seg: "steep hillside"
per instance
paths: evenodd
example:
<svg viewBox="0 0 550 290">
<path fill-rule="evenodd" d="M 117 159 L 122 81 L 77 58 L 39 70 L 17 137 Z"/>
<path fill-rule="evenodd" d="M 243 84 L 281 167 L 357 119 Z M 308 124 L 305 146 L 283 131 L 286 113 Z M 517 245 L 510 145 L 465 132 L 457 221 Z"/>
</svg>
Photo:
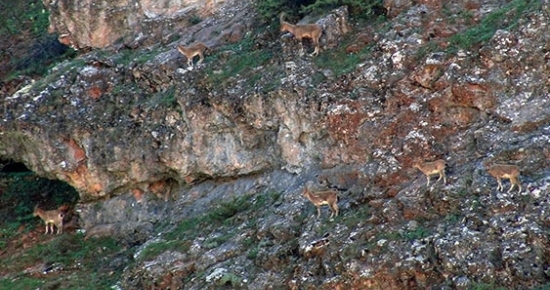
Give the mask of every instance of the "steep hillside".
<svg viewBox="0 0 550 290">
<path fill-rule="evenodd" d="M 2 227 L 0 288 L 127 289 L 450 289 L 545 288 L 550 286 L 550 92 L 550 53 L 548 29 L 550 6 L 539 1 L 402 1 L 374 2 L 366 8 L 349 0 L 350 6 L 329 7 L 316 0 L 302 19 L 295 12 L 276 18 L 286 0 L 271 8 L 274 1 L 175 1 L 172 9 L 162 9 L 144 0 L 132 7 L 117 5 L 106 6 L 49 4 L 51 25 L 61 33 L 60 41 L 88 51 L 58 64 L 44 76 L 3 91 L 0 126 L 0 159 L 4 165 L 22 163 L 39 176 L 68 184 L 80 194 L 78 202 L 68 197 L 65 203 L 73 204 L 80 226 L 56 237 L 40 235 L 43 229 L 27 204 L 39 198 L 35 191 L 20 212 L 19 231 L 14 220 Z M 279 32 L 280 22 L 316 23 L 322 30 L 320 55 L 312 56 L 312 41 L 305 40 L 303 46 L 290 34 Z M 330 219 L 328 206 L 321 207 L 321 214 L 302 193 L 307 186 L 315 192 L 330 190 L 338 195 L 339 216 Z M 203 63 L 191 69 L 175 46 L 201 41 L 210 47 Z M 13 203 L 16 183 L 10 174 L 0 188 L 3 199 Z M 444 160 L 446 181 L 422 173 L 438 173 L 423 162 Z M 80 12 L 84 18 L 101 13 L 106 18 L 79 24 L 65 17 Z M 63 202 L 53 192 L 42 199 L 58 199 L 44 204 L 51 209 Z M 519 170 L 519 184 L 510 190 L 510 175 Z M 497 164 L 512 165 L 502 172 L 492 167 Z M 498 190 L 496 177 L 501 176 L 504 190 Z"/>
</svg>

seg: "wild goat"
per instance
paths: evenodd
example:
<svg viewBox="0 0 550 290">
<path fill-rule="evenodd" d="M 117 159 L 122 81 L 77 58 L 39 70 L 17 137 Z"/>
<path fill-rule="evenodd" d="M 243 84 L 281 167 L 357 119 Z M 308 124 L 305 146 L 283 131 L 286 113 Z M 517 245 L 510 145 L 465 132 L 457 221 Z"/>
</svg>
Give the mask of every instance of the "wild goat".
<svg viewBox="0 0 550 290">
<path fill-rule="evenodd" d="M 500 164 L 495 164 L 491 166 L 486 166 L 487 171 L 489 174 L 497 179 L 497 191 L 503 190 L 504 188 L 501 181 L 502 178 L 509 179 L 511 184 L 511 188 L 507 191 L 510 192 L 517 183 L 519 188 L 519 192 L 521 192 L 521 185 L 518 178 L 520 174 L 520 170 L 519 170 L 518 166 L 514 165 Z"/>
<path fill-rule="evenodd" d="M 63 229 L 63 223 L 64 213 L 59 210 L 51 210 L 47 211 L 40 209 L 37 204 L 34 209 L 33 216 L 38 216 L 44 221 L 46 226 L 46 230 L 45 234 L 48 234 L 50 231 L 50 226 L 51 228 L 51 232 L 53 235 L 53 226 L 55 225 L 57 228 L 57 234 L 58 234 L 62 233 Z"/>
<path fill-rule="evenodd" d="M 337 203 L 338 201 L 338 197 L 336 191 L 328 190 L 330 191 L 312 192 L 309 189 L 307 184 L 303 190 L 303 195 L 313 203 L 317 208 L 318 213 L 317 218 L 319 218 L 321 214 L 321 209 L 320 209 L 322 205 L 329 205 L 331 212 L 330 219 L 334 216 L 338 216 L 339 210 Z"/>
<path fill-rule="evenodd" d="M 439 179 L 435 182 L 440 181 L 442 177 L 444 180 L 444 184 L 446 184 L 445 165 L 446 167 L 445 161 L 441 159 L 431 162 L 418 163 L 414 164 L 413 168 L 417 168 L 425 174 L 427 178 L 427 186 L 429 186 L 430 182 L 430 176 L 432 175 L 439 174 Z"/>
<path fill-rule="evenodd" d="M 315 24 L 294 25 L 284 21 L 284 11 L 280 16 L 280 32 L 289 32 L 300 42 L 301 48 L 301 52 L 303 52 L 303 47 L 302 38 L 310 38 L 315 46 L 315 49 L 311 56 L 317 55 L 319 51 L 319 40 L 322 33 L 322 29 L 319 25 Z"/>
<path fill-rule="evenodd" d="M 195 56 L 199 56 L 199 60 L 196 65 L 200 65 L 204 59 L 204 54 L 207 49 L 209 49 L 209 47 L 205 45 L 205 44 L 201 42 L 198 42 L 193 44 L 186 47 L 186 46 L 179 45 L 177 46 L 177 50 L 181 53 L 186 56 L 187 60 L 188 68 L 192 69 L 193 67 L 193 59 Z"/>
</svg>

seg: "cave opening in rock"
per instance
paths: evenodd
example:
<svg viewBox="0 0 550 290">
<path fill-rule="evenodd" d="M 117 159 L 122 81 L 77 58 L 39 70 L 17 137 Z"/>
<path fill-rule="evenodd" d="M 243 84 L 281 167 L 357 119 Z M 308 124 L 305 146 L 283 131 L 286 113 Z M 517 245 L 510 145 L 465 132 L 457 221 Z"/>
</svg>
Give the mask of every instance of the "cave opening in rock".
<svg viewBox="0 0 550 290">
<path fill-rule="evenodd" d="M 33 212 L 36 206 L 44 210 L 62 210 L 66 212 L 65 222 L 70 220 L 74 214 L 72 210 L 79 200 L 79 194 L 75 189 L 65 182 L 60 180 L 41 177 L 31 170 L 23 163 L 11 160 L 0 159 L 0 228 L 5 229 L 9 233 L 22 232 L 27 232 L 38 229 L 42 231 L 43 222 L 37 217 L 33 217 Z"/>
<path fill-rule="evenodd" d="M 27 172 L 32 171 L 26 167 L 23 163 L 17 162 L 13 162 L 7 161 L 6 163 L 2 162 L 0 162 L 0 172 L 7 173 L 13 172 L 11 173 L 18 172 Z"/>
</svg>

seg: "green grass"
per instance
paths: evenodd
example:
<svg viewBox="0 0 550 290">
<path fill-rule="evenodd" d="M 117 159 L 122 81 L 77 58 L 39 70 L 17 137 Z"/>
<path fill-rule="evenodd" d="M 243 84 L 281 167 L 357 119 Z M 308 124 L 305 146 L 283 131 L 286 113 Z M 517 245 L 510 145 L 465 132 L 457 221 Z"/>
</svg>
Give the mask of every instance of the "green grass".
<svg viewBox="0 0 550 290">
<path fill-rule="evenodd" d="M 120 53 L 116 54 L 113 60 L 117 64 L 123 65 L 124 67 L 128 66 L 132 63 L 139 64 L 143 64 L 155 58 L 162 51 L 158 50 L 130 49 L 123 49 Z M 98 51 L 98 56 L 106 58 L 110 58 L 111 57 L 107 51 Z"/>
<path fill-rule="evenodd" d="M 300 1 L 282 0 L 255 0 L 256 7 L 255 7 L 260 16 L 260 21 L 263 23 L 271 23 L 277 20 L 281 12 L 285 12 L 290 17 L 294 19 L 298 17 L 302 17 L 309 14 L 322 15 L 333 9 L 343 6 L 347 6 L 351 17 L 355 19 L 371 19 L 376 16 L 375 9 L 381 9 L 383 0 L 304 0 Z"/>
<path fill-rule="evenodd" d="M 44 77 L 37 80 L 33 86 L 33 90 L 37 92 L 41 91 L 47 88 L 51 84 L 60 78 L 62 75 L 65 76 L 75 75 L 78 69 L 84 67 L 86 61 L 76 58 L 78 59 L 67 60 L 59 64 L 53 66 L 49 69 L 49 73 Z M 63 102 L 63 98 L 50 98 L 50 102 Z"/>
<path fill-rule="evenodd" d="M 66 183 L 58 180 L 53 180 L 39 177 L 31 171 L 24 172 L 0 173 L 0 179 L 5 181 L 7 186 L 2 194 L 0 194 L 0 203 L 2 206 L 0 209 L 0 227 L 4 235 L 0 238 L 0 242 L 5 242 L 15 234 L 13 230 L 22 225 L 37 224 L 39 219 L 32 216 L 33 209 L 37 205 L 44 209 L 52 209 L 64 204 L 74 205 L 78 201 L 79 196 L 75 189 Z"/>
<path fill-rule="evenodd" d="M 73 240 L 73 236 L 67 235 L 60 236 L 48 243 L 36 244 L 27 249 L 20 249 L 23 244 L 20 238 L 37 227 L 42 231 L 43 225 L 39 218 L 31 216 L 36 203 L 45 209 L 53 209 L 62 204 L 74 205 L 78 200 L 79 196 L 75 189 L 71 187 L 66 183 L 58 180 L 52 180 L 38 177 L 35 173 L 28 171 L 26 172 L 0 172 L 0 179 L 2 185 L 0 197 L 0 250 L 8 251 L 12 254 L 3 256 L 0 260 L 0 272 L 5 271 L 16 273 L 21 271 L 31 265 L 35 265 L 39 261 L 46 263 L 60 263 L 64 265 L 73 265 L 79 258 L 88 253 L 92 254 L 91 243 L 85 246 Z M 35 289 L 42 284 L 42 279 L 36 280 L 32 277 L 22 276 L 16 279 L 6 279 L 0 280 L 0 289 Z"/>
<path fill-rule="evenodd" d="M 247 86 L 252 86 L 259 80 L 266 77 L 270 79 L 269 86 L 274 87 L 280 83 L 278 78 L 272 76 L 278 73 L 271 67 L 265 67 L 269 64 L 272 64 L 276 54 L 270 49 L 266 48 L 260 49 L 256 48 L 255 37 L 252 35 L 259 32 L 255 31 L 250 35 L 246 36 L 241 42 L 223 46 L 217 49 L 218 52 L 206 58 L 208 63 L 217 63 L 216 67 L 211 65 L 206 70 L 209 82 L 214 87 L 219 87 L 227 84 L 237 77 L 246 81 Z M 261 71 L 254 71 L 258 68 L 261 68 Z"/>
<path fill-rule="evenodd" d="M 158 104 L 164 107 L 172 108 L 177 107 L 178 103 L 177 104 L 176 94 L 176 90 L 175 86 L 172 86 L 161 92 L 156 94 L 156 99 Z"/>
<path fill-rule="evenodd" d="M 40 289 L 43 284 L 44 284 L 44 280 L 39 278 L 27 277 L 17 277 L 19 278 L 15 278 L 11 279 L 11 278 L 0 279 L 0 289 L 22 290 L 33 289 Z"/>
<path fill-rule="evenodd" d="M 150 260 L 154 258 L 167 251 L 176 251 L 184 253 L 184 252 L 188 251 L 190 246 L 188 242 L 179 240 L 171 240 L 169 241 L 160 241 L 149 244 L 139 255 L 138 259 L 143 261 L 146 260 Z"/>
<path fill-rule="evenodd" d="M 354 209 L 350 214 L 345 214 L 340 216 L 339 218 L 341 218 L 344 225 L 351 228 L 356 227 L 358 224 L 363 223 L 369 218 L 370 214 L 370 207 L 367 205 L 363 205 L 358 208 Z"/>
<path fill-rule="evenodd" d="M 411 241 L 418 240 L 423 238 L 429 236 L 430 233 L 429 230 L 421 226 L 419 226 L 414 230 L 407 231 L 402 234 L 402 238 L 406 240 Z"/>
<path fill-rule="evenodd" d="M 0 289 L 36 289 L 40 286 L 54 285 L 60 282 L 64 285 L 63 289 L 106 289 L 117 282 L 124 268 L 109 265 L 110 260 L 124 250 L 113 238 L 104 238 L 84 240 L 82 235 L 73 235 L 63 234 L 48 241 L 36 244 L 29 248 L 13 254 L 0 260 L 0 268 L 11 273 L 21 273 L 21 271 L 30 267 L 46 264 L 56 265 L 59 270 L 50 275 L 42 276 L 36 278 L 31 274 L 21 274 L 16 277 L 9 277 L 0 281 Z"/>
<path fill-rule="evenodd" d="M 224 273 L 223 273 L 221 277 L 216 281 L 216 285 L 221 286 L 227 285 L 231 285 L 233 287 L 239 287 L 242 283 L 242 278 L 232 273 L 228 272 Z"/>
<path fill-rule="evenodd" d="M 149 245 L 142 253 L 140 259 L 150 259 L 168 250 L 173 250 L 184 252 L 188 249 L 190 244 L 199 234 L 209 236 L 204 242 L 204 248 L 214 248 L 228 241 L 236 235 L 235 226 L 240 223 L 249 228 L 255 227 L 254 213 L 277 201 L 280 197 L 281 193 L 277 192 L 269 192 L 253 195 L 245 195 L 234 198 L 228 202 L 224 202 L 217 204 L 200 216 L 185 219 L 178 223 L 176 227 L 167 232 L 163 235 L 164 241 Z M 248 237 L 242 241 L 243 248 L 248 249 L 247 257 L 252 260 L 257 256 L 260 244 L 255 239 Z M 224 234 L 219 234 L 213 235 L 214 232 Z"/>
<path fill-rule="evenodd" d="M 187 252 L 194 239 L 200 236 L 206 237 L 201 246 L 207 249 L 215 248 L 232 239 L 239 233 L 247 229 L 253 230 L 257 225 L 256 223 L 257 213 L 279 200 L 281 193 L 277 192 L 265 192 L 256 194 L 248 194 L 236 197 L 228 201 L 219 203 L 213 206 L 202 215 L 185 219 L 177 223 L 175 227 L 170 229 L 168 224 L 164 225 L 161 230 L 163 233 L 162 237 L 164 240 L 148 245 L 140 254 L 138 261 L 150 260 L 167 251 Z M 255 260 L 261 247 L 267 246 L 253 237 L 248 237 L 240 241 L 242 248 L 248 259 Z M 236 277 L 230 275 L 221 278 L 221 282 L 224 286 L 227 282 L 234 286 L 240 285 L 240 279 L 235 280 Z M 188 275 L 185 280 L 204 278 L 205 272 L 193 272 Z"/>
<path fill-rule="evenodd" d="M 234 230 L 230 228 L 224 230 L 223 234 L 215 236 L 216 237 L 210 237 L 204 241 L 204 246 L 206 249 L 210 249 L 215 248 L 223 244 L 228 241 L 233 237 L 235 236 L 235 230 Z"/>
<path fill-rule="evenodd" d="M 505 290 L 508 288 L 504 287 L 496 286 L 495 284 L 483 283 L 473 283 L 470 288 L 472 290 Z"/>
<path fill-rule="evenodd" d="M 351 72 L 355 69 L 357 64 L 365 60 L 375 46 L 374 44 L 366 45 L 360 52 L 349 54 L 346 53 L 346 48 L 354 42 L 354 39 L 349 37 L 349 33 L 347 38 L 342 41 L 338 47 L 329 50 L 323 51 L 312 60 L 320 69 L 328 69 L 332 71 L 335 77 L 338 77 Z"/>
<path fill-rule="evenodd" d="M 190 18 L 189 20 L 190 24 L 194 25 L 199 23 L 203 21 L 203 20 L 199 15 L 193 14 Z"/>
<path fill-rule="evenodd" d="M 30 33 L 34 36 L 38 36 L 47 31 L 49 23 L 48 19 L 49 15 L 42 2 L 37 0 L 31 1 L 15 1 L 1 0 L 0 3 L 0 24 L 0 36 L 3 38 L 24 33 Z"/>
<path fill-rule="evenodd" d="M 0 0 L 0 37 L 4 43 L 8 43 L 10 48 L 8 53 L 0 54 L 0 61 L 4 63 L 8 62 L 7 68 L 0 73 L 0 78 L 5 78 L 10 80 L 20 75 L 39 76 L 43 76 L 56 63 L 68 58 L 72 58 L 77 54 L 74 50 L 60 44 L 57 39 L 57 35 L 48 33 L 49 20 L 49 14 L 41 1 L 32 0 L 28 1 L 16 1 Z"/>
<path fill-rule="evenodd" d="M 500 8 L 496 9 L 484 17 L 480 23 L 448 38 L 449 46 L 444 50 L 449 53 L 455 53 L 459 50 L 470 50 L 486 43 L 493 37 L 496 31 L 500 29 L 509 30 L 515 29 L 526 13 L 540 10 L 542 2 L 534 0 L 514 0 Z M 418 49 L 416 53 L 416 58 L 421 59 L 431 53 L 441 50 L 435 41 L 428 41 L 424 47 Z M 471 13 L 467 11 L 462 11 L 451 17 L 451 12 L 446 9 L 446 13 L 452 23 L 459 18 L 469 22 L 472 17 Z"/>
<path fill-rule="evenodd" d="M 463 32 L 450 37 L 449 42 L 450 44 L 448 50 L 451 52 L 455 52 L 459 49 L 463 49 L 467 50 L 477 45 L 485 43 L 489 41 L 497 30 L 500 29 L 510 30 L 516 28 L 520 19 L 525 16 L 525 12 L 530 11 L 537 11 L 541 6 L 541 2 L 533 0 L 515 0 L 496 10 L 487 15 L 479 24 Z"/>
<path fill-rule="evenodd" d="M 56 237 L 49 242 L 36 244 L 29 248 L 19 254 L 15 254 L 3 259 L 0 263 L 3 269 L 11 269 L 15 270 L 22 265 L 34 264 L 38 261 L 45 263 L 59 263 L 64 266 L 68 267 L 77 263 L 83 263 L 86 267 L 96 268 L 94 260 L 98 258 L 96 255 L 101 254 L 114 253 L 120 249 L 115 240 L 111 238 L 92 239 L 87 241 L 84 240 L 82 235 L 74 235 L 64 234 Z"/>
</svg>

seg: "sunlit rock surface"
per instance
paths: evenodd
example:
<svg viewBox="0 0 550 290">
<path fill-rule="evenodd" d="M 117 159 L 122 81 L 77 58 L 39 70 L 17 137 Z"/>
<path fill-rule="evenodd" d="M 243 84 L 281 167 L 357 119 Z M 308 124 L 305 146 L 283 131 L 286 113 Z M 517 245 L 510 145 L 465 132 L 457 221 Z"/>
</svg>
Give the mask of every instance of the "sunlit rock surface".
<svg viewBox="0 0 550 290">
<path fill-rule="evenodd" d="M 550 224 L 550 118 L 548 32 L 549 15 L 542 12 L 526 14 L 511 30 L 498 30 L 486 43 L 466 49 L 448 50 L 451 36 L 478 24 L 489 13 L 499 8 L 499 1 L 421 1 L 384 1 L 392 19 L 387 30 L 374 31 L 340 23 L 348 17 L 341 9 L 317 21 L 333 28 L 330 39 L 322 39 L 321 58 L 331 53 L 332 41 L 367 34 L 374 48 L 343 74 L 318 66 L 312 57 L 299 54 L 300 45 L 287 34 L 258 44 L 279 46 L 280 57 L 268 65 L 254 68 L 254 82 L 237 74 L 215 84 L 210 79 L 231 69 L 209 60 L 192 71 L 184 70 L 184 59 L 175 49 L 176 41 L 107 53 L 92 51 L 71 62 L 59 64 L 47 77 L 8 95 L 3 101 L 0 142 L 0 156 L 20 161 L 41 175 L 66 181 L 80 191 L 82 202 L 80 212 L 86 230 L 95 235 L 114 235 L 139 247 L 138 253 L 158 243 L 170 249 L 157 254 L 136 254 L 119 281 L 123 289 L 167 288 L 182 289 L 216 289 L 220 287 L 259 289 L 469 289 L 485 284 L 517 289 L 531 288 L 550 284 L 549 228 Z M 330 221 L 327 207 L 317 220 L 315 206 L 300 194 L 307 181 L 313 181 L 317 187 L 339 190 L 341 216 Z M 496 181 L 485 170 L 486 163 L 513 163 L 521 169 L 522 192 L 497 192 Z M 448 184 L 432 180 L 428 188 L 424 174 L 411 167 L 415 161 L 446 160 Z M 96 44 L 81 38 L 77 43 L 100 47 L 112 41 L 106 36 Z M 141 4 L 139 16 L 164 17 Z M 200 35 L 208 28 L 196 27 L 182 38 Z M 235 3 L 231 11 L 241 16 L 247 6 Z M 235 52 L 225 50 L 220 56 L 229 57 Z M 433 49 L 424 54 L 428 41 Z"/>
</svg>

